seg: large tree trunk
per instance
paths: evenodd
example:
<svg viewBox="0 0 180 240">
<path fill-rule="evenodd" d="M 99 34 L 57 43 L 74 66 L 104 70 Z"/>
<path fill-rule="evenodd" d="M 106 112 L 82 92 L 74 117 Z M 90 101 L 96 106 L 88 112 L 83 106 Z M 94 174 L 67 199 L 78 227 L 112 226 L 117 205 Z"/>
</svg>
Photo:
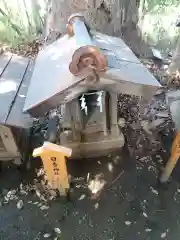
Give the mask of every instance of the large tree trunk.
<svg viewBox="0 0 180 240">
<path fill-rule="evenodd" d="M 179 36 L 177 43 L 176 49 L 173 56 L 171 64 L 169 65 L 168 72 L 171 75 L 173 76 L 171 77 L 178 76 L 179 78 L 180 74 L 180 38 Z"/>
<path fill-rule="evenodd" d="M 123 37 L 125 41 L 131 48 L 136 55 L 140 56 L 144 56 L 151 57 L 152 53 L 141 37 L 141 33 L 137 25 L 138 21 L 138 9 L 139 1 L 133 0 L 48 0 L 48 12 L 47 19 L 46 34 L 48 37 L 48 42 L 54 41 L 57 37 L 57 35 L 62 34 L 66 32 L 66 26 L 68 18 L 72 13 L 80 12 L 83 13 L 88 24 L 91 28 L 106 34 L 114 36 L 118 36 Z"/>
</svg>

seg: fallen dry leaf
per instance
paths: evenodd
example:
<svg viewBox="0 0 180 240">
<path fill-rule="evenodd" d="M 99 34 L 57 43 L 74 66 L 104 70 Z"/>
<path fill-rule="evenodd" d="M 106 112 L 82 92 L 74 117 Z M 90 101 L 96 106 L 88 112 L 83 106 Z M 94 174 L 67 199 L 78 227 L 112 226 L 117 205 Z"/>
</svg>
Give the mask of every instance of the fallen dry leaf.
<svg viewBox="0 0 180 240">
<path fill-rule="evenodd" d="M 49 233 L 47 233 L 43 235 L 44 238 L 48 238 L 52 235 Z"/>
<path fill-rule="evenodd" d="M 161 234 L 161 238 L 164 239 L 166 237 L 167 233 L 165 232 Z"/>
<path fill-rule="evenodd" d="M 95 209 L 98 209 L 99 205 L 99 203 L 96 203 L 94 206 Z"/>
<path fill-rule="evenodd" d="M 49 208 L 50 207 L 46 205 L 42 205 L 41 207 L 40 205 L 40 210 L 44 211 L 42 210 L 48 210 Z"/>
<path fill-rule="evenodd" d="M 100 191 L 101 191 L 105 184 L 105 181 L 104 180 L 94 179 L 96 180 L 91 180 L 88 185 L 89 190 L 93 193 L 91 194 L 96 194 Z"/>
<path fill-rule="evenodd" d="M 152 230 L 153 229 L 146 228 L 145 231 L 147 232 L 151 232 Z"/>
<path fill-rule="evenodd" d="M 123 222 L 126 223 L 124 224 L 128 226 L 132 224 L 130 223 L 132 222 L 128 221 Z"/>
<path fill-rule="evenodd" d="M 152 187 L 150 187 L 151 191 L 155 194 L 158 195 L 159 194 L 157 190 L 156 190 Z"/>
<path fill-rule="evenodd" d="M 143 211 L 143 216 L 147 218 L 148 217 L 146 213 L 144 212 Z"/>
<path fill-rule="evenodd" d="M 84 193 L 83 196 L 82 194 L 78 200 L 83 200 L 86 196 Z"/>
<path fill-rule="evenodd" d="M 22 200 L 19 200 L 17 203 L 17 208 L 21 210 L 24 206 L 24 204 Z"/>
<path fill-rule="evenodd" d="M 113 172 L 113 168 L 114 168 L 112 163 L 108 163 L 108 170 L 111 172 Z"/>
<path fill-rule="evenodd" d="M 60 228 L 54 228 L 54 232 L 57 234 L 61 234 L 61 232 Z"/>
</svg>

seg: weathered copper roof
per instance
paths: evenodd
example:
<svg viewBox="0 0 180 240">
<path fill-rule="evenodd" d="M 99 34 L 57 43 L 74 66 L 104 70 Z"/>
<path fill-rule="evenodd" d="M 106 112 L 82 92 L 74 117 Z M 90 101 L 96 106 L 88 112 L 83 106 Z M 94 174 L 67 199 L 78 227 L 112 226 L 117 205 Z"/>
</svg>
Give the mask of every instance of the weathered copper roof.
<svg viewBox="0 0 180 240">
<path fill-rule="evenodd" d="M 142 96 L 148 99 L 155 93 L 160 84 L 141 63 L 126 44 L 120 38 L 112 37 L 92 31 L 88 32 L 83 21 L 78 18 L 73 21 L 73 28 L 74 36 L 70 36 L 66 35 L 56 41 L 52 44 L 44 48 L 37 56 L 35 66 L 24 107 L 24 111 L 28 111 L 34 116 L 38 116 L 62 103 L 69 101 L 84 92 L 90 89 L 110 89 L 118 92 Z M 89 82 L 83 80 L 95 70 L 100 80 L 93 84 L 89 84 Z"/>
</svg>

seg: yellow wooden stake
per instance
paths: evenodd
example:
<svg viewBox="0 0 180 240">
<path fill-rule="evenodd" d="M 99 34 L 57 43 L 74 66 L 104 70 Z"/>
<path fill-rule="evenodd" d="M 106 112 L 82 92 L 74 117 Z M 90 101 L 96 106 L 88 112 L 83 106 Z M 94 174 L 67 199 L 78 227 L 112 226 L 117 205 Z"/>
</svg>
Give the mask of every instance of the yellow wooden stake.
<svg viewBox="0 0 180 240">
<path fill-rule="evenodd" d="M 69 190 L 69 183 L 67 170 L 66 161 L 66 157 L 70 157 L 72 152 L 72 150 L 71 149 L 48 142 L 44 142 L 43 146 L 35 149 L 33 152 L 33 157 L 41 157 L 45 171 L 46 171 L 47 177 L 49 182 L 52 186 L 52 188 L 57 189 L 59 190 L 60 194 L 61 195 L 65 196 L 67 193 L 68 188 Z"/>
<path fill-rule="evenodd" d="M 163 182 L 167 182 L 180 156 L 180 131 L 176 136 L 173 142 L 171 150 L 171 155 L 168 161 L 162 174 L 160 178 L 160 180 L 163 184 Z"/>
</svg>

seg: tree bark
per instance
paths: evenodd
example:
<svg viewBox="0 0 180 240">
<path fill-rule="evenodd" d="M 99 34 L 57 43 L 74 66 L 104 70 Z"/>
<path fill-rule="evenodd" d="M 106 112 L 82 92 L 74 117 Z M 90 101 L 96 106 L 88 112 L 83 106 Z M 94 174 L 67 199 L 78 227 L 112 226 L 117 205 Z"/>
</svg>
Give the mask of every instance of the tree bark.
<svg viewBox="0 0 180 240">
<path fill-rule="evenodd" d="M 40 33 L 42 30 L 42 25 L 40 13 L 39 10 L 40 12 L 40 6 L 37 0 L 31 0 L 31 4 L 33 16 L 34 25 L 36 29 L 36 33 Z"/>
<path fill-rule="evenodd" d="M 173 56 L 171 64 L 170 64 L 168 69 L 168 73 L 173 76 L 180 76 L 180 36 L 177 41 L 177 44 L 176 49 Z"/>
<path fill-rule="evenodd" d="M 90 28 L 112 36 L 118 36 L 123 37 L 125 41 L 131 48 L 136 55 L 141 56 L 151 57 L 152 53 L 146 44 L 142 39 L 140 30 L 137 25 L 138 23 L 138 9 L 139 3 L 135 0 L 48 0 L 48 13 L 47 17 L 46 34 L 48 43 L 53 42 L 57 37 L 57 35 L 62 34 L 66 32 L 66 27 L 67 21 L 70 15 L 74 13 L 79 12 L 83 13 L 87 23 Z"/>
</svg>

